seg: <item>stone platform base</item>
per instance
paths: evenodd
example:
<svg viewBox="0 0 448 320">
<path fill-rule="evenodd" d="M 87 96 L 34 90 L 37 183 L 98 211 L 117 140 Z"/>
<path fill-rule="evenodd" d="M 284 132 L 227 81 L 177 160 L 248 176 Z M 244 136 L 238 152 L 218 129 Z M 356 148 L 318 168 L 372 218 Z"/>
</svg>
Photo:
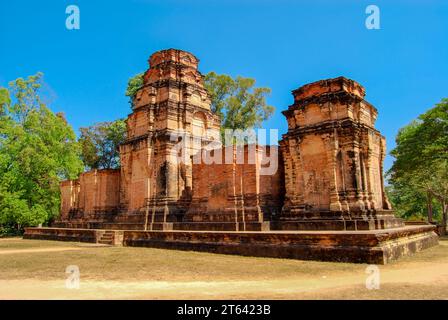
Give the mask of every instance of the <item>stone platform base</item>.
<svg viewBox="0 0 448 320">
<path fill-rule="evenodd" d="M 438 238 L 434 231 L 434 227 L 429 225 L 422 226 L 408 226 L 394 229 L 367 231 L 258 231 L 254 232 L 216 231 L 176 231 L 105 230 L 83 229 L 53 228 L 26 228 L 24 239 L 39 239 L 101 243 L 112 238 L 114 245 L 161 248 L 185 250 L 203 251 L 224 254 L 235 254 L 249 256 L 344 262 L 379 264 L 385 264 L 404 256 L 409 255 L 438 244 Z"/>
</svg>

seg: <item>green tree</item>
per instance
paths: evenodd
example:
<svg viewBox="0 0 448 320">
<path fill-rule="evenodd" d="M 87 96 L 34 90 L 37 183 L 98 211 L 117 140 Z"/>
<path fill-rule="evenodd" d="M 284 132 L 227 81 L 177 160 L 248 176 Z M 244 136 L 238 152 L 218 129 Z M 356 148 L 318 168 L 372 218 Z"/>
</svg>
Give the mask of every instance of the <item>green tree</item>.
<svg viewBox="0 0 448 320">
<path fill-rule="evenodd" d="M 219 75 L 214 72 L 210 72 L 205 77 L 204 84 L 211 98 L 211 105 L 212 111 L 221 116 L 221 123 L 222 129 L 247 129 L 261 126 L 262 122 L 268 119 L 273 113 L 275 108 L 267 104 L 266 100 L 266 96 L 271 93 L 271 89 L 266 87 L 254 87 L 256 82 L 255 79 L 241 77 L 239 76 L 234 79 L 227 75 Z"/>
<path fill-rule="evenodd" d="M 10 97 L 9 92 L 7 88 L 1 88 L 0 86 L 0 115 L 4 115 L 6 111 L 7 106 L 10 104 Z"/>
<path fill-rule="evenodd" d="M 87 169 L 117 169 L 120 165 L 119 150 L 119 146 L 126 138 L 126 122 L 122 119 L 111 122 L 104 122 L 80 129 L 81 134 L 79 140 L 82 150 L 81 157 Z"/>
<path fill-rule="evenodd" d="M 443 99 L 439 104 L 418 117 L 418 119 L 400 130 L 396 139 L 396 146 L 390 153 L 396 159 L 388 174 L 390 178 L 390 182 L 395 190 L 395 195 L 392 200 L 401 198 L 405 199 L 414 196 L 413 202 L 424 198 L 429 221 L 433 218 L 435 208 L 440 208 L 440 223 L 446 228 L 448 209 L 448 99 Z M 398 202 L 398 207 L 402 208 L 403 202 Z"/>
<path fill-rule="evenodd" d="M 129 99 L 130 104 L 133 105 L 133 101 L 138 90 L 143 86 L 144 82 L 144 74 L 143 72 L 136 75 L 128 80 L 128 84 L 126 89 L 125 94 Z"/>
<path fill-rule="evenodd" d="M 413 180 L 409 181 L 405 179 L 395 179 L 391 185 L 385 187 L 388 197 L 393 204 L 394 209 L 399 216 L 411 220 L 423 220 L 427 219 L 429 222 L 433 222 L 433 216 L 439 216 L 441 210 L 440 204 L 429 195 L 419 188 L 414 185 Z"/>
<path fill-rule="evenodd" d="M 59 181 L 63 179 L 75 178 L 82 170 L 82 163 L 79 157 L 80 149 L 77 143 L 75 134 L 64 118 L 62 114 L 54 114 L 41 102 L 39 93 L 42 83 L 42 74 L 38 73 L 25 79 L 20 78 L 9 83 L 9 88 L 0 88 L 0 104 L 2 111 L 0 118 L 0 229 L 15 227 L 18 231 L 24 226 L 32 226 L 47 222 L 59 213 Z"/>
</svg>

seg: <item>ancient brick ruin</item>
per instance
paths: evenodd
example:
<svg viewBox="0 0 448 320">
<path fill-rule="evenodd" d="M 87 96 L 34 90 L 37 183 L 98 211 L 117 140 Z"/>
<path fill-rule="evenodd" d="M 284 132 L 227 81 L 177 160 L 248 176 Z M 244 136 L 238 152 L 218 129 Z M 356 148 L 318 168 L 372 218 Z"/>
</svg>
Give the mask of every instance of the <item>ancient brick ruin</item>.
<svg viewBox="0 0 448 320">
<path fill-rule="evenodd" d="M 127 141 L 120 146 L 121 169 L 117 170 L 99 170 L 83 173 L 77 180 L 61 182 L 61 215 L 51 228 L 27 228 L 26 237 L 85 241 L 211 251 L 215 252 L 308 259 L 382 263 L 436 244 L 437 239 L 432 226 L 405 226 L 403 221 L 395 217 L 385 194 L 382 173 L 385 154 L 385 139 L 374 127 L 378 110 L 364 99 L 365 89 L 355 81 L 342 77 L 314 82 L 293 91 L 294 103 L 283 112 L 288 122 L 288 130 L 277 145 L 266 146 L 255 144 L 220 146 L 220 118 L 211 111 L 209 96 L 204 88 L 202 75 L 198 70 L 198 59 L 189 52 L 170 49 L 154 53 L 149 60 L 150 67 L 144 75 L 144 85 L 136 94 L 132 111 L 127 120 Z M 263 173 L 265 166 L 275 162 L 276 170 L 270 174 Z M 228 161 L 208 161 L 215 157 L 224 159 L 230 154 Z"/>
</svg>

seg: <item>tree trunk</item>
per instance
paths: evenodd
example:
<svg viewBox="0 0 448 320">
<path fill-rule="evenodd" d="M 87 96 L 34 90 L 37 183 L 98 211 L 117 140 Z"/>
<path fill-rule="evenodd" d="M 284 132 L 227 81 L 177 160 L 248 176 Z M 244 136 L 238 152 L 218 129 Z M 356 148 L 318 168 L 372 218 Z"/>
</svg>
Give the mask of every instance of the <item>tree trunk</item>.
<svg viewBox="0 0 448 320">
<path fill-rule="evenodd" d="M 433 212 L 432 199 L 432 195 L 428 190 L 427 195 L 427 209 L 428 221 L 429 223 L 433 223 Z"/>
<path fill-rule="evenodd" d="M 442 231 L 441 235 L 443 235 L 443 236 L 447 234 L 446 228 L 447 226 L 448 207 L 448 203 L 444 203 L 446 202 L 442 203 Z"/>
</svg>

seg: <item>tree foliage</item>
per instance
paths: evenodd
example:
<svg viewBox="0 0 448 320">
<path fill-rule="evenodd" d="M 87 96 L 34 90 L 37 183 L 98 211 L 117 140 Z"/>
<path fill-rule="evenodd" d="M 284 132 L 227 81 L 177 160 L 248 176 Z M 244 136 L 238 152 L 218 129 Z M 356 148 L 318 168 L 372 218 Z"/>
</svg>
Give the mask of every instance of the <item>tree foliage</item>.
<svg viewBox="0 0 448 320">
<path fill-rule="evenodd" d="M 271 89 L 266 87 L 254 87 L 256 82 L 255 79 L 241 77 L 239 76 L 234 79 L 226 74 L 219 75 L 214 72 L 210 72 L 205 77 L 204 84 L 211 98 L 211 105 L 212 111 L 221 116 L 221 124 L 223 129 L 245 129 L 258 127 L 273 114 L 275 108 L 267 104 L 266 100 L 266 96 L 271 93 Z"/>
<path fill-rule="evenodd" d="M 394 208 L 399 216 L 411 220 L 426 220 L 428 216 L 428 206 L 432 208 L 436 215 L 440 210 L 440 204 L 433 199 L 429 199 L 427 194 L 415 186 L 412 182 L 405 179 L 396 179 L 388 186 L 386 186 L 386 191 L 389 199 L 392 203 Z"/>
<path fill-rule="evenodd" d="M 144 78 L 143 80 L 144 73 L 139 73 L 128 80 L 128 84 L 125 92 L 125 96 L 127 96 L 131 105 L 133 104 L 133 100 L 138 90 L 142 87 L 144 83 Z"/>
<path fill-rule="evenodd" d="M 98 123 L 92 126 L 80 128 L 80 136 L 79 141 L 82 150 L 81 157 L 87 169 L 117 169 L 120 165 L 119 150 L 119 146 L 126 138 L 126 124 L 123 118 L 115 121 Z"/>
<path fill-rule="evenodd" d="M 33 226 L 48 221 L 59 213 L 59 181 L 63 179 L 74 178 L 82 171 L 82 163 L 79 157 L 80 149 L 77 143 L 75 133 L 65 120 L 63 114 L 54 114 L 41 102 L 39 93 L 42 83 L 42 74 L 38 73 L 25 79 L 21 78 L 9 83 L 9 88 L 0 88 L 0 228 L 14 227 L 18 229 L 24 226 Z"/>
<path fill-rule="evenodd" d="M 443 99 L 439 104 L 418 117 L 418 119 L 400 130 L 396 139 L 396 148 L 391 151 L 391 155 L 396 159 L 392 167 L 388 173 L 393 190 L 391 199 L 396 201 L 397 209 L 407 211 L 404 206 L 407 200 L 408 206 L 412 203 L 421 207 L 426 206 L 431 221 L 434 212 L 437 216 L 438 209 L 440 209 L 440 222 L 446 226 L 448 207 L 448 99 Z M 425 206 L 422 201 L 417 199 L 424 199 Z M 399 201 L 404 198 L 406 201 Z"/>
<path fill-rule="evenodd" d="M 7 88 L 1 88 L 0 86 L 0 116 L 5 114 L 7 106 L 10 104 L 10 97 L 9 92 Z"/>
</svg>

